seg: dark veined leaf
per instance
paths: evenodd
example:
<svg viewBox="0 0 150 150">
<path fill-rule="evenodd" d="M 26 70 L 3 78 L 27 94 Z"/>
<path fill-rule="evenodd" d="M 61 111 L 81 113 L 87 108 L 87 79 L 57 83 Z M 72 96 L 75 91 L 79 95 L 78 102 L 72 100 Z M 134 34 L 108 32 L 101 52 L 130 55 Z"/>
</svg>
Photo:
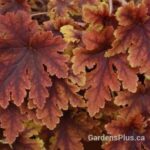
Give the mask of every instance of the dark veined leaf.
<svg viewBox="0 0 150 150">
<path fill-rule="evenodd" d="M 105 126 L 108 134 L 112 135 L 113 136 L 125 136 L 120 139 L 120 140 L 108 142 L 108 143 L 104 145 L 104 149 L 107 150 L 121 150 L 119 149 L 128 150 L 126 149 L 131 150 L 135 149 L 140 150 L 143 146 L 148 148 L 148 149 L 150 148 L 148 142 L 150 142 L 149 136 L 147 136 L 147 132 L 149 135 L 149 127 L 147 123 L 145 122 L 144 117 L 139 114 L 134 116 L 133 116 L 130 118 L 119 118 L 116 120 L 114 120 L 110 123 Z M 140 140 L 137 140 L 137 136 L 139 138 L 140 136 Z"/>
<path fill-rule="evenodd" d="M 106 26 L 110 26 L 114 25 L 114 27 L 117 23 L 116 20 L 114 16 L 109 14 L 109 7 L 107 3 L 103 2 L 100 2 L 102 3 L 98 3 L 97 5 L 87 5 L 83 6 L 83 18 L 85 22 L 95 25 Z"/>
<path fill-rule="evenodd" d="M 106 54 L 107 57 L 112 56 L 119 53 L 124 53 L 128 50 L 129 55 L 128 58 L 129 62 L 132 67 L 140 67 L 140 71 L 141 73 L 145 73 L 146 76 L 150 76 L 150 58 L 149 60 L 150 54 L 150 46 L 149 42 L 150 38 L 150 19 L 148 15 L 147 16 L 148 11 L 147 7 L 143 4 L 138 5 L 138 6 L 131 2 L 131 3 L 128 4 L 118 9 L 116 15 L 119 22 L 119 26 L 115 33 L 116 40 L 113 43 L 113 48 L 109 50 Z"/>
<path fill-rule="evenodd" d="M 27 4 L 27 0 L 0 0 L 0 14 L 4 14 L 8 12 L 17 12 L 19 10 L 29 11 L 30 9 L 30 7 L 28 3 Z"/>
<path fill-rule="evenodd" d="M 73 0 L 50 0 L 49 3 L 48 7 L 49 6 L 50 17 L 51 16 L 53 15 L 52 12 L 56 12 L 54 14 L 57 16 L 67 16 L 68 14 L 68 12 L 73 12 L 75 11 L 76 13 L 77 9 L 76 5 Z"/>
<path fill-rule="evenodd" d="M 0 148 L 2 150 L 13 150 L 11 149 L 16 150 L 44 150 L 44 148 L 43 141 L 39 138 L 37 137 L 39 133 L 39 131 L 37 130 L 40 130 L 36 127 L 37 126 L 33 124 L 33 126 L 31 123 L 30 127 L 28 124 L 28 126 L 26 125 L 25 129 L 21 132 L 14 142 L 10 145 L 7 143 L 3 141 L 1 141 Z"/>
<path fill-rule="evenodd" d="M 42 149 L 44 150 L 43 141 L 40 139 L 36 137 L 37 133 L 36 134 L 37 130 L 35 127 L 35 129 L 33 128 L 26 128 L 22 133 L 21 132 L 19 136 L 13 144 L 12 143 L 12 148 L 15 150 L 42 150 Z M 31 137 L 35 136 L 34 138 Z"/>
<path fill-rule="evenodd" d="M 122 108 L 120 114 L 121 112 L 121 115 L 125 117 L 132 116 L 133 116 L 139 113 L 143 114 L 146 118 L 146 116 L 148 117 L 150 113 L 150 83 L 148 82 L 146 82 L 144 87 L 144 85 L 139 85 L 139 87 L 136 93 L 131 93 L 127 91 L 123 91 L 118 93 L 118 95 L 115 99 L 115 104 L 119 106 L 124 106 L 124 108 Z"/>
<path fill-rule="evenodd" d="M 52 145 L 50 145 L 50 150 L 58 150 L 56 149 L 65 150 L 84 150 L 83 145 L 81 142 L 81 140 L 87 138 L 87 135 L 90 133 L 92 133 L 92 130 L 98 125 L 98 121 L 93 119 L 89 117 L 87 113 L 83 112 L 81 112 L 74 114 L 68 112 L 67 111 L 61 120 L 61 121 L 59 125 L 55 130 L 55 134 L 54 135 L 51 139 L 50 142 L 51 140 Z"/>
<path fill-rule="evenodd" d="M 96 68 L 91 71 L 87 74 L 87 79 L 86 86 L 90 88 L 86 91 L 85 96 L 88 100 L 88 112 L 89 112 L 91 116 L 93 116 L 98 112 L 100 108 L 104 108 L 105 102 L 105 100 L 111 100 L 111 95 L 110 90 L 115 91 L 119 91 L 120 87 L 120 83 L 117 79 L 121 80 L 124 88 L 130 90 L 131 92 L 135 92 L 136 90 L 137 84 L 137 80 L 136 71 L 131 69 L 128 64 L 126 60 L 126 56 L 122 55 L 118 55 L 110 58 L 103 57 L 106 50 L 110 48 L 110 45 L 113 40 L 113 31 L 114 31 L 112 27 L 108 27 L 103 30 L 99 32 L 95 31 L 90 31 L 92 32 L 86 31 L 82 38 L 85 47 L 78 48 L 74 50 L 74 56 L 72 60 L 73 64 L 73 70 L 75 74 L 77 74 L 81 72 L 85 72 L 85 67 L 89 68 L 90 69 L 94 67 L 96 64 Z M 117 71 L 114 70 L 114 66 L 116 67 Z"/>
<path fill-rule="evenodd" d="M 26 119 L 26 116 L 22 114 L 21 113 L 18 107 L 17 108 L 14 104 L 10 104 L 7 108 L 8 109 L 2 109 L 1 107 L 0 112 L 0 116 L 1 128 L 5 129 L 4 130 L 4 137 L 6 137 L 6 141 L 10 144 L 12 144 L 15 140 L 17 136 L 18 138 L 20 131 L 21 133 L 24 129 L 24 127 L 23 123 Z"/>
<path fill-rule="evenodd" d="M 61 79 L 53 78 L 52 82 L 53 84 L 54 85 L 50 88 L 49 89 L 50 96 L 48 97 L 45 105 L 43 109 L 37 109 L 37 117 L 42 120 L 43 124 L 47 126 L 50 129 L 54 129 L 59 122 L 59 117 L 63 115 L 62 112 L 62 110 L 66 110 L 68 109 L 68 105 L 69 103 L 74 107 L 78 107 L 76 106 L 83 107 L 85 106 L 84 101 L 82 97 L 83 96 L 78 95 L 77 93 L 80 89 L 67 80 Z"/>
<path fill-rule="evenodd" d="M 1 52 L 0 59 L 0 71 L 1 69 L 0 76 L 0 104 L 3 108 L 7 107 L 10 100 L 12 100 L 18 106 L 20 106 L 24 100 L 24 98 L 26 95 L 26 89 L 30 90 L 29 98 L 34 99 L 34 104 L 39 108 L 43 108 L 46 101 L 46 96 L 47 98 L 49 94 L 46 87 L 51 87 L 51 80 L 48 75 L 55 75 L 59 78 L 67 77 L 67 67 L 65 63 L 68 59 L 62 55 L 63 50 L 65 46 L 64 42 L 60 36 L 55 36 L 50 32 L 46 32 L 41 30 L 35 21 L 32 21 L 30 17 L 25 12 L 21 12 L 21 11 L 16 14 L 12 13 L 8 13 L 4 16 L 0 16 L 0 54 Z"/>
</svg>

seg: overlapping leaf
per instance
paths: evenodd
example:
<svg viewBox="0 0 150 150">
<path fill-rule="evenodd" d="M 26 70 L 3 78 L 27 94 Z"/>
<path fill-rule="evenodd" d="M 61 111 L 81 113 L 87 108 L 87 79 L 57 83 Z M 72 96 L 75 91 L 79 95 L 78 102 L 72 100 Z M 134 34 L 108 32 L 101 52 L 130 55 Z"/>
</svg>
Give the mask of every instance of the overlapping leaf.
<svg viewBox="0 0 150 150">
<path fill-rule="evenodd" d="M 84 149 L 82 144 L 80 140 L 86 138 L 89 132 L 92 133 L 92 129 L 97 126 L 98 122 L 95 120 L 89 117 L 88 117 L 87 113 L 81 112 L 74 115 L 68 112 L 66 112 L 66 113 L 62 119 L 57 129 L 56 130 L 54 137 L 51 139 L 52 143 L 51 147 L 50 145 L 50 150 L 58 150 L 56 149 L 65 150 L 82 150 Z"/>
<path fill-rule="evenodd" d="M 88 100 L 88 110 L 91 116 L 95 115 L 99 110 L 101 108 L 103 108 L 105 104 L 105 100 L 111 100 L 111 95 L 110 90 L 114 91 L 118 91 L 120 88 L 120 83 L 118 79 L 122 80 L 123 86 L 124 88 L 134 92 L 136 91 L 137 81 L 136 72 L 129 67 L 126 60 L 126 57 L 122 55 L 111 57 L 113 58 L 105 58 L 104 55 L 105 51 L 110 48 L 110 45 L 113 40 L 113 29 L 112 27 L 108 27 L 103 30 L 99 32 L 95 31 L 87 32 L 86 31 L 82 38 L 84 43 L 85 47 L 78 48 L 74 50 L 73 65 L 73 69 L 76 74 L 80 73 L 85 71 L 85 67 L 92 68 L 96 65 L 96 68 L 87 74 L 87 86 L 90 87 L 86 92 L 85 96 Z M 114 67 L 114 65 L 117 69 L 117 73 L 115 72 Z M 130 78 L 132 75 L 132 79 Z"/>
<path fill-rule="evenodd" d="M 49 3 L 49 10 L 52 17 L 52 13 L 50 12 L 55 11 L 55 15 L 58 16 L 62 16 L 66 15 L 64 16 L 69 15 L 66 13 L 71 12 L 76 12 L 77 10 L 76 5 L 73 0 L 50 0 Z"/>
<path fill-rule="evenodd" d="M 20 110 L 19 109 L 19 108 L 12 104 L 6 109 L 2 109 L 1 107 L 0 112 L 0 116 L 1 128 L 5 129 L 4 130 L 4 136 L 6 137 L 6 141 L 10 144 L 12 144 L 15 140 L 18 135 L 19 137 L 19 133 L 23 131 L 24 128 L 23 123 L 26 119 L 26 116 L 21 114 Z"/>
<path fill-rule="evenodd" d="M 112 6 L 110 1 L 86 0 L 0 0 L 0 103 L 0 150 L 59 150 L 71 150 L 96 149 L 95 146 L 98 142 L 99 149 L 103 148 L 107 150 L 119 150 L 150 149 L 150 123 L 149 119 L 150 109 L 149 105 L 150 95 L 149 87 L 150 71 L 150 16 L 150 4 L 149 0 L 113 0 Z M 135 137 L 140 136 L 145 137 L 144 141 L 122 140 L 106 142 L 100 141 L 96 142 L 88 141 L 87 138 L 89 134 L 98 135 L 107 133 L 113 136 L 122 135 Z M 26 128 L 27 124 L 32 128 Z M 70 59 L 64 56 L 69 55 Z"/>
<path fill-rule="evenodd" d="M 38 109 L 37 112 L 37 117 L 40 119 L 42 119 L 44 125 L 45 125 L 50 129 L 54 129 L 59 122 L 59 117 L 62 116 L 62 110 L 67 110 L 68 108 L 68 104 L 70 103 L 73 107 L 77 107 L 78 106 L 83 107 L 84 105 L 84 101 L 81 96 L 80 96 L 76 93 L 80 90 L 79 89 L 78 87 L 74 85 L 70 82 L 66 80 L 61 79 L 53 78 L 52 83 L 53 81 L 53 86 L 50 88 L 49 89 L 50 96 L 48 97 L 45 105 L 43 109 Z"/>
<path fill-rule="evenodd" d="M 69 16 L 69 14 L 76 15 L 82 14 L 81 13 L 82 6 L 84 6 L 86 4 L 94 4 L 99 1 L 95 0 L 50 0 L 48 5 L 49 7 L 50 16 L 52 17 L 53 16 Z"/>
<path fill-rule="evenodd" d="M 81 34 L 80 33 L 79 31 L 75 30 L 73 26 L 70 25 L 66 25 L 62 27 L 60 31 L 61 31 L 61 34 L 62 32 L 64 36 L 64 40 L 69 43 L 69 42 L 73 42 L 74 43 L 75 42 L 79 42 L 79 38 Z"/>
<path fill-rule="evenodd" d="M 52 33 L 48 32 L 40 31 L 39 26 L 33 21 L 30 18 L 25 12 L 20 12 L 16 14 L 12 13 L 9 13 L 4 16 L 0 16 L 0 50 L 1 55 L 0 56 L 0 71 L 1 69 L 0 76 L 0 105 L 5 108 L 7 107 L 10 100 L 12 100 L 19 107 L 23 101 L 26 94 L 26 89 L 30 89 L 30 98 L 34 99 L 34 104 L 40 108 L 44 107 L 45 101 L 49 94 L 46 87 L 51 86 L 51 81 L 48 75 L 55 75 L 59 78 L 67 76 L 67 67 L 65 63 L 67 61 L 66 57 L 65 57 L 60 54 L 63 50 L 65 46 L 64 42 L 60 36 L 56 36 L 54 37 Z"/>
<path fill-rule="evenodd" d="M 117 150 L 122 149 L 127 150 L 125 149 L 132 150 L 134 149 L 141 150 L 142 146 L 144 146 L 148 148 L 148 149 L 150 148 L 148 144 L 147 144 L 149 141 L 149 136 L 145 136 L 149 133 L 148 123 L 146 128 L 145 129 L 146 123 L 145 121 L 144 123 L 144 118 L 140 115 L 139 114 L 131 118 L 126 119 L 122 118 L 118 118 L 118 120 L 114 120 L 110 123 L 106 125 L 106 129 L 108 134 L 115 136 L 121 136 L 119 135 L 127 136 L 117 141 L 113 141 L 108 143 L 104 145 L 104 149 L 106 150 L 115 149 Z M 137 141 L 137 137 L 140 137 L 139 141 L 138 139 Z"/>
<path fill-rule="evenodd" d="M 8 12 L 15 12 L 19 10 L 29 11 L 30 9 L 30 7 L 28 3 L 27 4 L 27 0 L 1 0 L 0 3 L 0 14 L 4 14 Z"/>
<path fill-rule="evenodd" d="M 107 4 L 103 2 L 102 3 L 98 3 L 98 5 L 85 5 L 83 8 L 83 18 L 85 22 L 95 25 L 106 26 L 112 25 L 116 25 L 116 20 L 114 16 L 109 14 L 109 8 L 108 4 Z"/>
<path fill-rule="evenodd" d="M 39 133 L 38 132 L 38 127 L 37 129 L 36 125 L 26 125 L 25 129 L 21 132 L 14 142 L 10 145 L 9 143 L 2 141 L 1 140 L 0 149 L 3 150 L 13 150 L 11 149 L 16 150 L 44 150 L 43 143 L 43 141 L 37 137 Z"/>
<path fill-rule="evenodd" d="M 43 145 L 43 141 L 37 138 L 32 139 L 32 136 L 36 136 L 38 134 L 34 132 L 37 132 L 36 129 L 32 128 L 29 129 L 25 129 L 19 136 L 13 144 L 12 146 L 14 150 L 42 150 L 42 149 L 44 150 Z"/>
<path fill-rule="evenodd" d="M 122 115 L 127 117 L 128 116 L 132 116 L 139 113 L 143 114 L 145 116 L 149 116 L 150 112 L 150 106 L 149 108 L 150 104 L 149 105 L 150 101 L 150 87 L 149 87 L 150 85 L 148 81 L 145 86 L 141 85 L 139 87 L 137 92 L 135 93 L 131 93 L 126 91 L 120 92 L 118 96 L 116 97 L 115 101 L 116 105 L 123 106 L 129 105 L 128 106 L 123 108 L 122 110 L 121 108 L 121 113 Z"/>
<path fill-rule="evenodd" d="M 116 15 L 120 25 L 116 31 L 115 30 L 115 35 L 116 39 L 113 44 L 113 48 L 105 55 L 110 56 L 120 53 L 124 53 L 128 50 L 129 55 L 128 59 L 132 67 L 140 67 L 140 73 L 145 73 L 147 77 L 148 76 L 150 75 L 150 67 L 149 69 L 150 63 L 150 58 L 149 60 L 150 54 L 150 46 L 149 42 L 150 38 L 150 17 L 147 15 L 148 11 L 147 7 L 143 4 L 141 4 L 137 6 L 133 3 L 132 2 L 118 9 L 117 13 Z"/>
</svg>

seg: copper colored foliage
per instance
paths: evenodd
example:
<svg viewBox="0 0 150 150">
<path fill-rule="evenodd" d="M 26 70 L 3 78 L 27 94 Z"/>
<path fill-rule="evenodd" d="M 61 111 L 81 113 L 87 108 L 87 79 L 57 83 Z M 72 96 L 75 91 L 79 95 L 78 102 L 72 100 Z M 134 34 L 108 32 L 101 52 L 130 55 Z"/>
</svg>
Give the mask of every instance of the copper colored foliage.
<svg viewBox="0 0 150 150">
<path fill-rule="evenodd" d="M 150 50 L 150 0 L 84 0 L 0 0 L 0 150 L 102 150 L 150 150 Z M 112 141 L 105 141 L 101 140 L 93 141 L 89 141 L 89 135 L 125 136 L 133 139 L 124 139 Z M 145 140 L 135 140 L 139 136 Z"/>
</svg>

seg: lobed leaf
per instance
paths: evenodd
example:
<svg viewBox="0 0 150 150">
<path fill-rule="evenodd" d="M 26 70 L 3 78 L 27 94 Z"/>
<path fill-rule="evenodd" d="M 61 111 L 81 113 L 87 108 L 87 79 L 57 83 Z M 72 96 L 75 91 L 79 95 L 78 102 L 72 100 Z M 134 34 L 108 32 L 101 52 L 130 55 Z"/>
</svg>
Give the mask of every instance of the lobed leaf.
<svg viewBox="0 0 150 150">
<path fill-rule="evenodd" d="M 1 107 L 0 112 L 0 118 L 1 126 L 4 130 L 4 136 L 6 137 L 6 141 L 10 144 L 12 144 L 15 140 L 17 136 L 18 138 L 20 131 L 21 133 L 24 129 L 24 127 L 23 123 L 26 119 L 26 116 L 22 114 L 21 113 L 19 109 L 19 108 L 12 104 L 8 106 L 7 109 L 2 109 Z"/>
<path fill-rule="evenodd" d="M 119 53 L 125 53 L 127 50 L 129 54 L 128 57 L 129 62 L 132 67 L 140 67 L 140 73 L 144 73 L 148 77 L 150 73 L 149 64 L 150 66 L 149 56 L 150 58 L 150 47 L 149 43 L 150 35 L 150 28 L 149 30 L 150 24 L 150 19 L 148 15 L 148 11 L 146 6 L 143 4 L 141 4 L 137 6 L 133 3 L 132 2 L 118 9 L 117 13 L 116 14 L 118 22 L 119 20 L 119 25 L 120 25 L 116 31 L 115 30 L 115 35 L 116 39 L 113 43 L 113 48 L 109 50 L 106 54 L 107 57 L 112 56 Z"/>
<path fill-rule="evenodd" d="M 74 115 L 68 112 L 66 112 L 66 113 L 63 118 L 62 118 L 60 123 L 58 127 L 56 128 L 54 136 L 51 138 L 52 144 L 50 147 L 50 150 L 52 149 L 55 150 L 59 149 L 62 150 L 82 150 L 84 149 L 82 144 L 80 140 L 86 138 L 89 133 L 92 133 L 92 130 L 97 126 L 98 122 L 95 120 L 89 117 L 88 117 L 87 113 L 83 112 L 76 113 L 76 115 Z"/>
<path fill-rule="evenodd" d="M 139 85 L 138 89 L 136 93 L 131 93 L 127 91 L 123 91 L 119 93 L 117 97 L 116 97 L 114 102 L 116 102 L 114 103 L 119 106 L 123 106 L 125 107 L 121 109 L 121 114 L 125 117 L 135 115 L 139 113 L 143 114 L 145 116 L 149 116 L 150 112 L 149 104 L 150 102 L 150 89 L 149 85 L 150 85 L 148 81 L 147 83 L 144 87 L 144 85 Z M 128 105 L 127 106 L 127 107 L 124 106 Z"/>
<path fill-rule="evenodd" d="M 115 136 L 125 135 L 126 136 L 126 140 L 124 139 L 123 138 L 117 141 L 108 142 L 107 144 L 103 145 L 105 150 L 116 149 L 118 150 L 121 149 L 127 150 L 125 149 L 131 150 L 135 149 L 139 150 L 149 141 L 149 137 L 146 136 L 149 131 L 149 128 L 145 127 L 144 119 L 143 116 L 142 116 L 138 114 L 138 115 L 133 116 L 128 118 L 128 119 L 123 118 L 119 118 L 116 120 L 114 120 L 110 123 L 109 123 L 105 126 L 108 134 Z M 138 137 L 139 135 L 142 139 L 138 141 L 136 138 Z M 131 140 L 128 140 L 129 139 Z"/>
<path fill-rule="evenodd" d="M 87 23 L 94 24 L 92 25 L 108 26 L 116 25 L 116 20 L 114 16 L 109 14 L 109 7 L 107 3 L 104 2 L 100 2 L 102 3 L 98 3 L 97 5 L 87 5 L 83 6 L 83 20 Z"/>
<path fill-rule="evenodd" d="M 28 0 L 1 0 L 0 3 L 0 14 L 4 14 L 8 12 L 16 12 L 20 10 L 29 12 L 30 8 L 30 6 L 27 1 Z"/>
<path fill-rule="evenodd" d="M 88 100 L 88 112 L 89 112 L 91 116 L 93 116 L 98 112 L 100 108 L 104 108 L 105 102 L 105 100 L 111 100 L 111 95 L 110 90 L 115 91 L 119 91 L 120 89 L 120 83 L 118 79 L 122 80 L 123 86 L 124 88 L 134 92 L 136 91 L 137 84 L 137 80 L 136 71 L 131 69 L 128 65 L 127 60 L 126 62 L 125 56 L 122 55 L 116 56 L 109 58 L 104 57 L 104 54 L 110 46 L 111 43 L 113 39 L 113 28 L 111 27 L 107 27 L 109 28 L 106 28 L 100 32 L 95 31 L 91 32 L 86 32 L 83 36 L 83 42 L 86 48 L 82 47 L 74 50 L 74 56 L 72 60 L 73 64 L 73 70 L 75 74 L 77 74 L 81 72 L 84 72 L 86 67 L 89 69 L 91 69 L 96 65 L 95 69 L 91 70 L 87 75 L 87 80 L 86 85 L 88 88 L 85 94 L 85 96 Z M 117 72 L 115 72 L 114 67 L 115 66 L 117 70 Z M 129 78 L 132 76 L 132 79 Z"/>
<path fill-rule="evenodd" d="M 47 88 L 51 86 L 51 81 L 48 75 L 55 75 L 59 78 L 67 77 L 68 73 L 67 72 L 68 69 L 65 63 L 68 59 L 62 55 L 63 50 L 65 46 L 64 42 L 60 36 L 55 36 L 50 32 L 40 31 L 39 27 L 34 20 L 33 22 L 30 17 L 24 12 L 20 12 L 16 14 L 13 13 L 9 13 L 4 16 L 0 16 L 0 33 L 1 31 L 0 38 L 0 54 L 1 52 L 0 61 L 0 71 L 1 69 L 0 76 L 0 104 L 3 108 L 7 107 L 10 100 L 12 100 L 18 107 L 22 104 L 26 95 L 26 89 L 30 90 L 29 98 L 34 99 L 34 104 L 39 108 L 43 108 L 46 102 L 46 98 L 49 94 Z"/>
<path fill-rule="evenodd" d="M 76 106 L 83 107 L 84 105 L 84 101 L 81 96 L 80 96 L 76 93 L 80 90 L 79 89 L 78 87 L 74 85 L 70 82 L 66 80 L 61 79 L 53 78 L 52 83 L 53 81 L 53 86 L 50 88 L 49 89 L 50 96 L 48 97 L 45 105 L 43 109 L 37 109 L 37 117 L 42 120 L 43 124 L 47 126 L 50 129 L 54 129 L 59 122 L 59 117 L 63 116 L 62 115 L 62 110 L 66 110 L 68 109 L 68 105 L 69 103 L 74 107 L 78 107 Z"/>
</svg>

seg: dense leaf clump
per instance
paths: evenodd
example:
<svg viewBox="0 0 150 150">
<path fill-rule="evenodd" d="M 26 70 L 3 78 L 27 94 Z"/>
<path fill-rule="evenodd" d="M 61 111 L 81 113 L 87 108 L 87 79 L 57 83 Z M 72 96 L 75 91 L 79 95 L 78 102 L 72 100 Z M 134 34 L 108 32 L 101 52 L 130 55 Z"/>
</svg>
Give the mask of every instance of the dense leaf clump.
<svg viewBox="0 0 150 150">
<path fill-rule="evenodd" d="M 107 0 L 4 0 L 0 0 L 0 150 L 85 150 L 98 150 L 102 149 L 107 150 L 150 150 L 150 47 L 150 0 Z M 122 140 L 89 142 L 88 135 L 104 135 L 118 136 L 122 135 L 131 136 L 142 136 L 146 139 L 142 141 L 126 141 Z"/>
</svg>

